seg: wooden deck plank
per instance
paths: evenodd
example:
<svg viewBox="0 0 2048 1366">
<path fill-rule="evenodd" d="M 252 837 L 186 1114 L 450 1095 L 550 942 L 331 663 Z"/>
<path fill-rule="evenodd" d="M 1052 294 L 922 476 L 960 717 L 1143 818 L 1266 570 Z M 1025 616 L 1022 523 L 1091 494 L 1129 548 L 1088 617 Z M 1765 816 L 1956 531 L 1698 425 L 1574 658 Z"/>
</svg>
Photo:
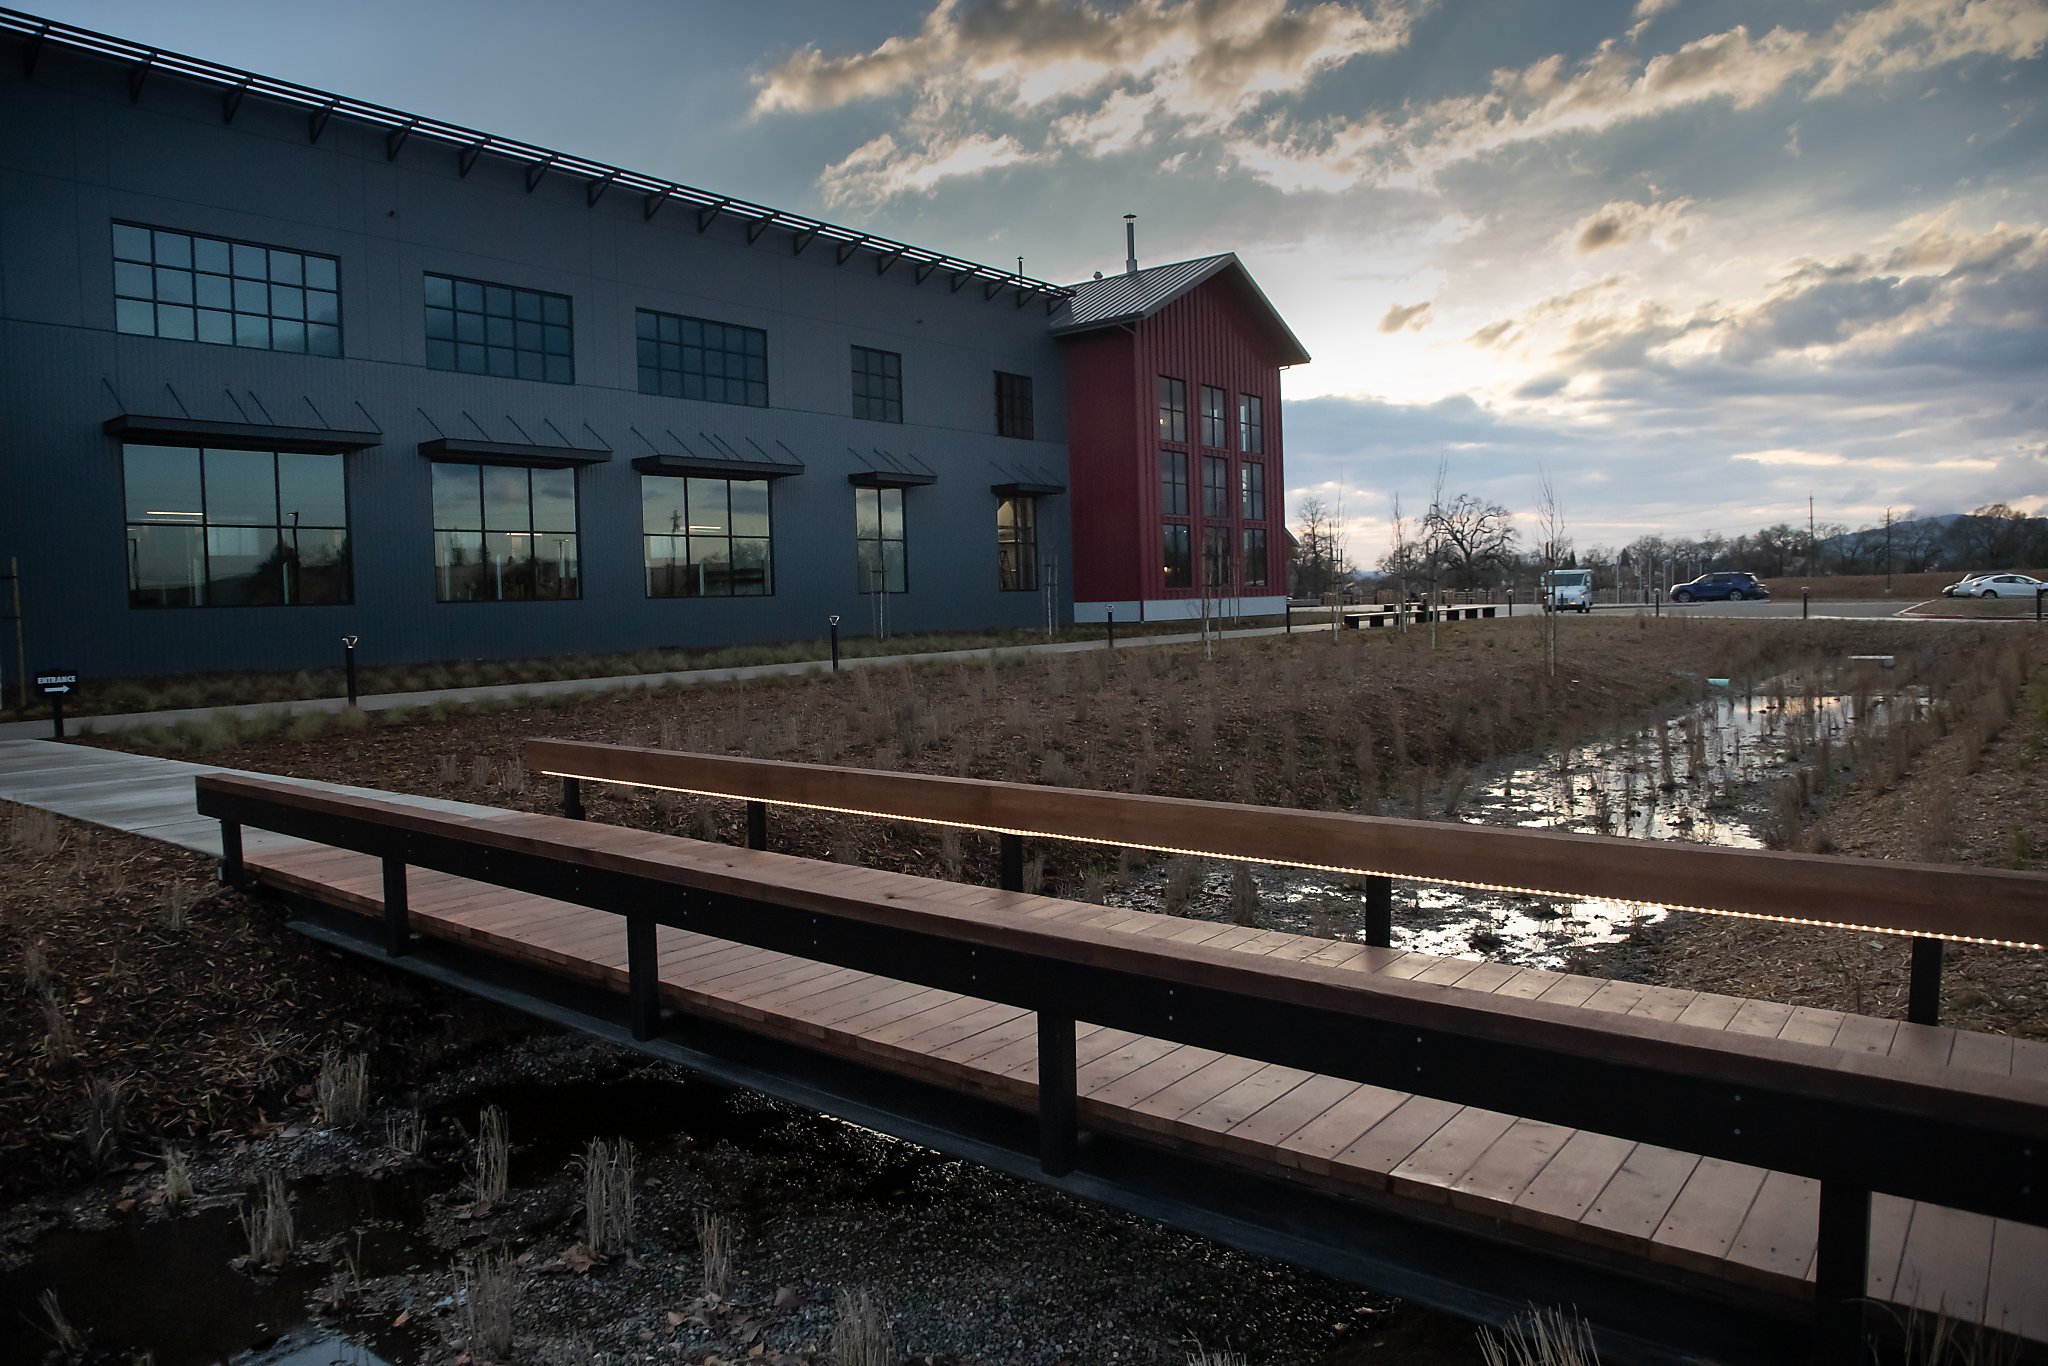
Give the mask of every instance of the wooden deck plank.
<svg viewBox="0 0 2048 1366">
<path fill-rule="evenodd" d="M 1874 1195 L 1872 1202 L 1869 1274 L 1867 1278 L 1868 1292 L 1874 1300 L 1893 1300 L 1915 1202 L 1885 1195 Z"/>
<path fill-rule="evenodd" d="M 1697 1156 L 1642 1142 L 1628 1156 L 1581 1219 L 1581 1232 L 1589 1241 L 1604 1242 L 1627 1250 L 1650 1243 L 1701 1159 Z"/>
<path fill-rule="evenodd" d="M 1514 1201 L 1510 1216 L 1514 1221 L 1570 1237 L 1587 1211 L 1636 1145 L 1629 1141 L 1579 1130 L 1575 1132 Z"/>
<path fill-rule="evenodd" d="M 1916 1203 L 1893 1295 L 1901 1302 L 1931 1313 L 1943 1313 L 1970 1323 L 1982 1321 L 1988 1296 L 1995 1220 L 1933 1205 Z"/>
<path fill-rule="evenodd" d="M 1879 1019 L 1867 1016 L 1847 1015 L 1833 1042 L 1833 1046 L 1844 1051 L 1882 1056 L 1888 1055 L 1901 1022 L 1894 1019 Z"/>
<path fill-rule="evenodd" d="M 2013 1038 L 2006 1036 L 1968 1032 L 1958 1032 L 1949 1062 L 1950 1066 L 2005 1076 L 2010 1076 L 2015 1052 Z"/>
<path fill-rule="evenodd" d="M 1743 999 L 1710 992 L 1702 992 L 1680 1013 L 1678 1023 L 1716 1030 L 1725 1029 L 1744 1003 Z"/>
<path fill-rule="evenodd" d="M 1795 1007 L 1777 1037 L 1784 1040 L 1824 1047 L 1831 1047 L 1841 1028 L 1845 1018 L 1842 1012 L 1801 1006 Z"/>
<path fill-rule="evenodd" d="M 1316 1174 L 1326 1174 L 1337 1156 L 1411 1098 L 1408 1094 L 1374 1086 L 1361 1086 L 1287 1136 L 1280 1148 L 1282 1164 Z"/>
<path fill-rule="evenodd" d="M 1819 1182 L 1778 1172 L 1768 1173 L 1729 1251 L 1729 1261 L 1774 1276 L 1803 1280 L 1811 1266 L 1817 1240 Z"/>
<path fill-rule="evenodd" d="M 1716 1158 L 1703 1158 L 1690 1173 L 1652 1236 L 1651 1257 L 1659 1260 L 1706 1267 L 1724 1260 L 1768 1174 L 1761 1168 Z"/>
<path fill-rule="evenodd" d="M 1351 1143 L 1330 1163 L 1330 1172 L 1347 1183 L 1372 1189 L 1387 1185 L 1390 1173 L 1467 1107 L 1425 1096 L 1408 1096 L 1398 1108 Z"/>
<path fill-rule="evenodd" d="M 1395 1189 L 1424 1198 L 1448 1201 L 1455 1185 L 1517 1121 L 1514 1116 L 1465 1106 L 1390 1170 L 1390 1185 Z"/>
<path fill-rule="evenodd" d="M 1454 1207 L 1497 1215 L 1501 1209 L 1512 1205 L 1576 1131 L 1563 1126 L 1519 1118 L 1452 1184 L 1449 1198 Z"/>
<path fill-rule="evenodd" d="M 1995 1329 L 2037 1342 L 2048 1340 L 2048 1228 L 2003 1220 L 1995 1220 L 1992 1256 L 1988 1279 L 1984 1322 Z"/>
</svg>

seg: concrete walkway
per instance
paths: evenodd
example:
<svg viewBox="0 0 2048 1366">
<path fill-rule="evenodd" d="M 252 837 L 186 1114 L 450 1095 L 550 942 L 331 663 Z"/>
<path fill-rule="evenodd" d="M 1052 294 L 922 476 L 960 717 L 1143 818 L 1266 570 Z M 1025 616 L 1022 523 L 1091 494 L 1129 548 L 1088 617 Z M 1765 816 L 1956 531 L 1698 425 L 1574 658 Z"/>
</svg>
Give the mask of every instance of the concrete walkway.
<svg viewBox="0 0 2048 1366">
<path fill-rule="evenodd" d="M 48 741 L 0 739 L 0 799 L 37 807 L 102 826 L 152 838 L 216 857 L 220 854 L 218 822 L 197 814 L 193 778 L 204 773 L 232 773 L 337 792 L 369 796 L 443 812 L 476 815 L 504 814 L 497 808 L 199 764 Z M 246 852 L 286 848 L 303 841 L 251 828 L 244 835 Z"/>
<path fill-rule="evenodd" d="M 577 678 L 368 695 L 359 698 L 359 708 L 369 711 L 430 706 L 445 701 L 463 704 L 499 700 L 536 700 L 631 689 L 725 683 L 763 678 L 797 676 L 830 670 L 829 660 L 811 659 L 747 666 L 617 676 Z M 348 705 L 344 697 L 332 697 L 122 714 L 67 717 L 67 732 L 103 734 L 131 729 L 165 727 L 211 719 L 341 712 Z M 1106 649 L 1105 640 L 1087 640 L 841 659 L 842 670 L 916 663 L 975 661 Z M 0 724 L 0 741 L 49 738 L 52 728 L 48 718 Z M 1198 633 L 1121 636 L 1115 648 L 1199 643 L 1203 637 Z M 1217 633 L 1231 639 L 1284 634 L 1285 627 L 1256 627 Z M 1306 609 L 1297 616 L 1296 632 L 1331 630 L 1326 616 L 1318 622 Z"/>
</svg>

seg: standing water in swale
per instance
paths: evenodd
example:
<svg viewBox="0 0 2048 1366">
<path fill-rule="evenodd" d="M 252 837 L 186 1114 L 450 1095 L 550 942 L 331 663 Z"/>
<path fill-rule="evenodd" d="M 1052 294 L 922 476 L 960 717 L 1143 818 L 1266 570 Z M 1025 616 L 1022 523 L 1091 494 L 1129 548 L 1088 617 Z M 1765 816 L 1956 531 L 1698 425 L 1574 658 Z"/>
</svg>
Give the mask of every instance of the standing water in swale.
<svg viewBox="0 0 2048 1366">
<path fill-rule="evenodd" d="M 1759 683 L 1711 679 L 1701 700 L 1612 735 L 1563 745 L 1550 754 L 1519 756 L 1476 771 L 1417 776 L 1404 791 L 1384 796 L 1379 814 L 1749 848 L 1783 847 L 1800 823 L 1795 809 L 1835 781 L 1857 742 L 1879 736 L 1896 720 L 1917 718 L 1928 704 L 1923 690 L 1894 681 L 1874 663 L 1777 676 Z M 1662 910 L 1597 899 L 1550 898 L 1396 881 L 1393 947 L 1444 956 L 1480 956 L 1532 967 L 1565 968 L 1577 950 L 1619 941 L 1668 914 Z M 1217 919 L 1233 916 L 1273 929 L 1363 940 L 1364 878 L 1273 866 L 1254 869 L 1249 891 L 1228 865 L 1174 859 L 1158 875 L 1105 898 L 1110 903 Z"/>
</svg>

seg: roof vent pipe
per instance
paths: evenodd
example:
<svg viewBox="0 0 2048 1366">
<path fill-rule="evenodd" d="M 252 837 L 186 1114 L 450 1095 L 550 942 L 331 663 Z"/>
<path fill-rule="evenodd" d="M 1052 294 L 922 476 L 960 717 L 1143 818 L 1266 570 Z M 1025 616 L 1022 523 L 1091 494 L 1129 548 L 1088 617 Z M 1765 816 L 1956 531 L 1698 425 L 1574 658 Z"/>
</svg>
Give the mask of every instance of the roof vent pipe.
<svg viewBox="0 0 2048 1366">
<path fill-rule="evenodd" d="M 1126 228 L 1127 254 L 1126 273 L 1132 276 L 1139 272 L 1135 247 L 1135 228 L 1136 214 L 1126 213 L 1123 217 Z"/>
</svg>

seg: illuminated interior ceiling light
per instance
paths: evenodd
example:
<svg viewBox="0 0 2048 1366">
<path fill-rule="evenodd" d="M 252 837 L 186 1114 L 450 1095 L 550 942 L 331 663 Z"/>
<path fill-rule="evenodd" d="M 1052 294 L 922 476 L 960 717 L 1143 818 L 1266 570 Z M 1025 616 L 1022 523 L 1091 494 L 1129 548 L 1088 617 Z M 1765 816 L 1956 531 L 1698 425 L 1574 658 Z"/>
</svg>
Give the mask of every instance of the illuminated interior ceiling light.
<svg viewBox="0 0 2048 1366">
<path fill-rule="evenodd" d="M 1054 839 L 1190 857 L 1253 862 L 1354 876 L 1375 876 L 1413 884 L 1449 886 L 1469 890 L 1555 899 L 1590 900 L 1647 910 L 1685 911 L 1731 918 L 1913 938 L 1928 937 L 1958 943 L 2029 950 L 2048 948 L 2045 943 L 1939 932 L 1927 932 L 1839 920 L 1753 912 L 1677 902 L 1652 901 L 1571 891 L 1279 858 L 1258 857 L 1137 841 L 1078 835 L 883 812 L 782 798 L 772 798 L 542 769 L 542 776 L 595 782 L 718 799 L 786 807 L 874 819 L 899 821 L 1029 838 Z"/>
</svg>

